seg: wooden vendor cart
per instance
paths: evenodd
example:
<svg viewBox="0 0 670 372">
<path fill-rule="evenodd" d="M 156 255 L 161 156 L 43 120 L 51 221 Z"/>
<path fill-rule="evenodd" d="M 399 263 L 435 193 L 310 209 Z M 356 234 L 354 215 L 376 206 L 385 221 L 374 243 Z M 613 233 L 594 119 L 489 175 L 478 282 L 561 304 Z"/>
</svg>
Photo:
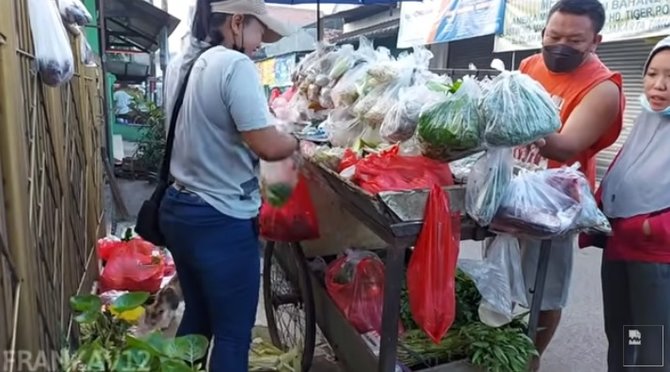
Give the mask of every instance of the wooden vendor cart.
<svg viewBox="0 0 670 372">
<path fill-rule="evenodd" d="M 338 359 L 351 372 L 395 372 L 398 341 L 398 321 L 400 313 L 401 290 L 408 249 L 414 245 L 423 225 L 422 221 L 428 191 L 398 192 L 387 192 L 374 196 L 355 185 L 342 179 L 339 175 L 326 167 L 308 162 L 306 170 L 311 192 L 317 211 L 321 232 L 321 239 L 315 242 L 278 243 L 268 242 L 265 247 L 263 269 L 263 286 L 265 307 L 269 332 L 274 344 L 281 348 L 299 347 L 303 349 L 302 370 L 309 370 L 314 353 L 317 331 L 316 325 L 333 349 Z M 386 269 L 381 339 L 378 357 L 370 348 L 362 337 L 347 320 L 328 295 L 323 279 L 308 262 L 309 258 L 340 253 L 350 247 L 380 251 Z M 464 214 L 465 185 L 444 188 L 450 195 L 451 210 L 462 213 L 461 240 L 481 241 L 492 234 L 477 225 Z M 530 312 L 528 334 L 531 339 L 535 338 L 551 243 L 545 240 L 542 245 Z M 468 363 L 464 361 L 429 368 L 424 371 L 479 371 Z"/>
</svg>

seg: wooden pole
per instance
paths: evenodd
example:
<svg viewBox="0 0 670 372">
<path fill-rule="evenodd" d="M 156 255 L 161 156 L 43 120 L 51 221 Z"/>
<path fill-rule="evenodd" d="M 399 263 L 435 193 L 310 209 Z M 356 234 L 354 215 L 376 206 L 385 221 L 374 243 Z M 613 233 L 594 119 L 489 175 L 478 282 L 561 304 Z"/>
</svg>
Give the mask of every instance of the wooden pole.
<svg viewBox="0 0 670 372">
<path fill-rule="evenodd" d="M 4 183 L 5 205 L 0 208 L 6 208 L 7 234 L 9 249 L 20 282 L 20 295 L 18 299 L 18 314 L 15 327 L 17 331 L 15 340 L 16 350 L 23 353 L 30 352 L 31 358 L 36 358 L 39 347 L 39 340 L 43 338 L 40 333 L 36 297 L 34 272 L 37 263 L 32 259 L 37 257 L 30 233 L 29 217 L 27 161 L 28 157 L 26 145 L 24 122 L 20 113 L 25 106 L 19 101 L 22 97 L 18 56 L 18 38 L 16 32 L 16 14 L 15 1 L 0 1 L 0 162 L 2 162 L 2 182 Z"/>
</svg>

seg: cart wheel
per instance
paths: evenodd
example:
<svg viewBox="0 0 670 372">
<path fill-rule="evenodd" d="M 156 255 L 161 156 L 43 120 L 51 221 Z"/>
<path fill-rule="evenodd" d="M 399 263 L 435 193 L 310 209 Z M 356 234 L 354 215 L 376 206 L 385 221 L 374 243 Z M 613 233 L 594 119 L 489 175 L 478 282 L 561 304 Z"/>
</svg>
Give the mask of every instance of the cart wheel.
<svg viewBox="0 0 670 372">
<path fill-rule="evenodd" d="M 299 243 L 281 243 L 269 242 L 265 245 L 263 268 L 263 295 L 269 333 L 273 344 L 281 349 L 286 350 L 296 347 L 302 350 L 301 368 L 303 372 L 309 371 L 311 366 L 315 347 L 316 328 L 312 288 L 306 259 Z"/>
</svg>

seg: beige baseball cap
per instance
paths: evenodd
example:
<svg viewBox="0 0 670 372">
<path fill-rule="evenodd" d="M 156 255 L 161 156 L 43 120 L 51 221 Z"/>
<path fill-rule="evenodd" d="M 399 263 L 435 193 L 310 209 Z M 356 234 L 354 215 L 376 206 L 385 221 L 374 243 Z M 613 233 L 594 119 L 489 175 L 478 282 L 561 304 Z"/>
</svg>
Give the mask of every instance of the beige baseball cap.
<svg viewBox="0 0 670 372">
<path fill-rule="evenodd" d="M 295 32 L 295 28 L 271 16 L 268 11 L 264 0 L 227 0 L 225 1 L 213 2 L 210 4 L 212 13 L 239 14 L 254 16 L 267 27 L 262 41 L 265 43 L 273 43 Z"/>
</svg>

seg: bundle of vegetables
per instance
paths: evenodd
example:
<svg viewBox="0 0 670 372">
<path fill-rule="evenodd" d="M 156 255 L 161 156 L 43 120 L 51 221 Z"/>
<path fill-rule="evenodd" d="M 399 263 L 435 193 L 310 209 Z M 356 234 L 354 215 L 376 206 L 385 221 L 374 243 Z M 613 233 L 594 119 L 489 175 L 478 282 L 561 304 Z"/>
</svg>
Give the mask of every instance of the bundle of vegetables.
<svg viewBox="0 0 670 372">
<path fill-rule="evenodd" d="M 481 297 L 474 282 L 463 272 L 459 270 L 456 277 L 457 314 L 455 323 L 439 344 L 435 344 L 414 324 L 409 310 L 408 297 L 405 290 L 401 298 L 401 319 L 406 330 L 399 342 L 397 353 L 399 361 L 405 365 L 417 369 L 429 368 L 438 365 L 461 360 L 466 360 L 485 371 L 510 372 L 525 372 L 528 362 L 537 352 L 532 341 L 525 334 L 527 326 L 519 317 L 509 324 L 498 328 L 489 327 L 478 321 L 478 309 Z"/>
<path fill-rule="evenodd" d="M 317 164 L 322 164 L 328 168 L 332 170 L 337 170 L 343 157 L 345 153 L 345 149 L 339 147 L 321 146 L 314 151 L 309 157 L 311 161 L 315 162 Z"/>
<path fill-rule="evenodd" d="M 296 161 L 292 157 L 281 161 L 271 162 L 261 161 L 261 192 L 264 199 L 272 206 L 277 208 L 282 206 L 288 202 L 298 182 L 298 177 L 299 173 Z"/>
<path fill-rule="evenodd" d="M 422 108 L 426 106 L 434 103 L 444 97 L 444 94 L 432 91 L 427 85 L 415 85 L 407 88 L 402 88 L 399 90 L 397 103 L 388 110 L 385 116 L 380 129 L 380 133 L 383 138 L 390 143 L 403 142 L 408 140 L 414 135 L 418 123 Z M 421 100 L 416 98 L 421 96 Z"/>
<path fill-rule="evenodd" d="M 478 148 L 481 144 L 482 140 L 483 121 L 479 111 L 478 103 L 481 95 L 481 91 L 476 81 L 466 76 L 456 91 L 421 114 L 418 125 L 418 138 L 422 146 L 423 155 L 434 159 L 446 161 L 450 160 L 454 155 Z"/>
<path fill-rule="evenodd" d="M 536 172 L 525 172 L 521 174 L 512 181 L 497 213 L 491 224 L 491 228 L 500 232 L 505 232 L 528 236 L 541 239 L 554 237 L 568 232 L 593 231 L 604 234 L 611 234 L 611 227 L 607 218 L 598 208 L 587 180 L 583 174 L 578 171 L 579 163 L 571 167 L 544 170 Z"/>
<path fill-rule="evenodd" d="M 301 369 L 301 353 L 297 348 L 293 348 L 288 351 L 284 351 L 279 349 L 270 343 L 260 338 L 256 338 L 252 342 L 249 352 L 249 372 L 299 372 Z"/>
<path fill-rule="evenodd" d="M 581 211 L 581 204 L 562 190 L 558 189 L 547 182 L 546 172 L 524 172 L 514 178 L 510 183 L 501 202 L 500 207 L 490 225 L 490 229 L 495 232 L 540 239 L 552 238 L 568 232 L 573 226 Z"/>
<path fill-rule="evenodd" d="M 322 123 L 322 127 L 327 131 L 329 140 L 334 147 L 351 147 L 361 135 L 366 126 L 357 118 L 351 116 L 347 109 L 339 108 L 331 111 L 326 120 Z"/>
<path fill-rule="evenodd" d="M 490 224 L 500 205 L 512 178 L 513 168 L 513 163 L 512 150 L 507 148 L 499 148 L 497 149 L 491 149 L 476 162 L 468 176 L 466 189 L 465 206 L 466 211 L 470 217 L 481 226 L 486 226 Z"/>
<path fill-rule="evenodd" d="M 493 80 L 482 98 L 482 106 L 487 125 L 485 131 L 485 139 L 488 145 L 510 147 L 529 144 L 560 129 L 561 123 L 558 110 L 547 91 L 536 81 L 530 77 L 517 71 L 504 71 Z"/>
<path fill-rule="evenodd" d="M 608 219 L 598 207 L 588 182 L 584 174 L 579 171 L 579 163 L 569 167 L 546 170 L 546 182 L 581 204 L 581 210 L 570 230 L 582 230 L 591 231 L 603 234 L 610 234 L 612 230 Z"/>
</svg>

